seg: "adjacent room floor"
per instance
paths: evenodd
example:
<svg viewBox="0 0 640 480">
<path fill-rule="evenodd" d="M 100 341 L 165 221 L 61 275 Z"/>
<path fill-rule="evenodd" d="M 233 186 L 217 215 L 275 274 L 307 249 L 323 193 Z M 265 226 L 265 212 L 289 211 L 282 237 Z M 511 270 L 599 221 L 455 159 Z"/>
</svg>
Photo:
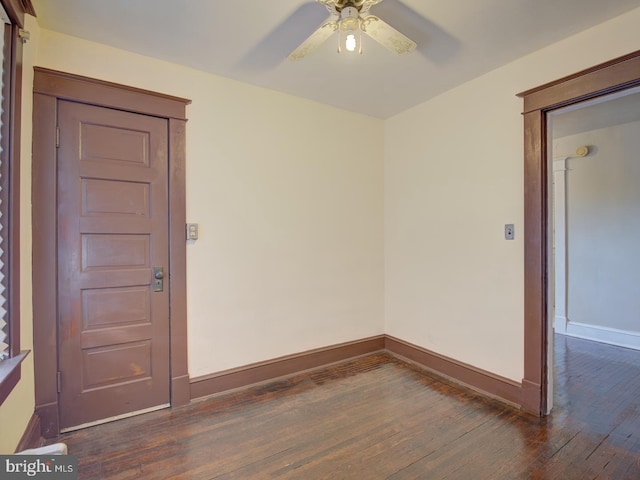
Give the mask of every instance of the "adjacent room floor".
<svg viewBox="0 0 640 480">
<path fill-rule="evenodd" d="M 640 352 L 556 335 L 556 373 L 555 408 L 551 416 L 541 420 L 445 382 L 382 352 L 336 366 L 231 394 L 195 402 L 188 406 L 160 411 L 63 435 L 59 440 L 68 444 L 70 454 L 79 455 L 79 479 L 171 479 L 369 479 L 506 479 L 640 479 Z"/>
</svg>

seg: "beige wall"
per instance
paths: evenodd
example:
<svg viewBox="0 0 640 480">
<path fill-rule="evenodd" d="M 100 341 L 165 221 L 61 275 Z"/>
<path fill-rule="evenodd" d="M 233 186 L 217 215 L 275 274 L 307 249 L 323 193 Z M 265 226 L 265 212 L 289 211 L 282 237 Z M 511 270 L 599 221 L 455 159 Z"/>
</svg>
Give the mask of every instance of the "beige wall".
<svg viewBox="0 0 640 480">
<path fill-rule="evenodd" d="M 385 302 L 386 332 L 444 355 L 517 381 L 523 377 L 523 125 L 521 115 L 522 102 L 515 95 L 522 91 L 636 50 L 640 44 L 640 8 L 515 61 L 388 120 L 385 125 Z M 503 228 L 506 223 L 515 223 L 516 240 L 504 241 Z"/>
<path fill-rule="evenodd" d="M 200 224 L 200 239 L 188 245 L 188 314 L 190 375 L 194 377 L 292 353 L 379 334 L 383 332 L 383 179 L 383 121 L 312 102 L 48 31 L 42 30 L 38 65 L 189 98 L 187 134 L 187 219 Z"/>
</svg>

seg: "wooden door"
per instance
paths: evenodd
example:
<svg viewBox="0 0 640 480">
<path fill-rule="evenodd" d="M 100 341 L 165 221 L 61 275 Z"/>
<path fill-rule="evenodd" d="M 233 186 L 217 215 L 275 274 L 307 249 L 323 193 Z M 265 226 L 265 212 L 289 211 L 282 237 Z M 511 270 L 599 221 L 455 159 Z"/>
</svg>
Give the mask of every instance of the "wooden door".
<svg viewBox="0 0 640 480">
<path fill-rule="evenodd" d="M 169 318 L 168 281 L 164 280 L 164 291 L 154 291 L 153 267 L 161 267 L 168 278 L 168 120 L 159 118 L 79 103 L 58 101 L 58 323 L 60 428 L 64 430 L 110 418 L 169 404 L 170 398 Z"/>
</svg>

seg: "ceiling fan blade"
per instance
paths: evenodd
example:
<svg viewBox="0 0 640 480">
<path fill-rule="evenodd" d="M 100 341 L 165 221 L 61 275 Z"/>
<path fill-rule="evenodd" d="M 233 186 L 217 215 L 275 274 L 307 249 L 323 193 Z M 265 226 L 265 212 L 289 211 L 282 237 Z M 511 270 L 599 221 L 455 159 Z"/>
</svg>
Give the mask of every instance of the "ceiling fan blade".
<svg viewBox="0 0 640 480">
<path fill-rule="evenodd" d="M 363 19 L 362 26 L 362 30 L 371 37 L 389 50 L 399 55 L 403 55 L 411 52 L 417 47 L 416 43 L 404 35 L 376 16 L 370 15 Z"/>
<path fill-rule="evenodd" d="M 338 29 L 338 24 L 336 16 L 333 15 L 324 23 L 287 57 L 291 61 L 297 61 L 303 58 L 325 41 Z"/>
<path fill-rule="evenodd" d="M 384 0 L 364 0 L 364 2 L 360 10 L 360 12 L 361 16 L 365 17 L 371 7 L 378 4 Z"/>
</svg>

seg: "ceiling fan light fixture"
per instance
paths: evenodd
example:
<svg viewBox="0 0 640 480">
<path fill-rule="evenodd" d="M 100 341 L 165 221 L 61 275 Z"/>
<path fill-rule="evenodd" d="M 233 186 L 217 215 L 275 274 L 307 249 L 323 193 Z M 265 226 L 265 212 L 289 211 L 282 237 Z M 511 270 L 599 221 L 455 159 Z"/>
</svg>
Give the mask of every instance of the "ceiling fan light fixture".
<svg viewBox="0 0 640 480">
<path fill-rule="evenodd" d="M 416 48 L 416 43 L 378 17 L 369 13 L 370 8 L 382 2 L 384 0 L 315 0 L 320 4 L 324 5 L 330 14 L 329 18 L 322 24 L 301 44 L 288 56 L 288 60 L 295 61 L 302 59 L 337 32 L 339 37 L 338 52 L 362 54 L 362 39 L 365 34 L 390 51 L 398 55 L 408 54 Z"/>
<path fill-rule="evenodd" d="M 339 21 L 339 39 L 338 52 L 355 53 L 362 54 L 362 42 L 359 12 L 356 7 L 344 7 L 340 13 L 341 17 Z"/>
</svg>

